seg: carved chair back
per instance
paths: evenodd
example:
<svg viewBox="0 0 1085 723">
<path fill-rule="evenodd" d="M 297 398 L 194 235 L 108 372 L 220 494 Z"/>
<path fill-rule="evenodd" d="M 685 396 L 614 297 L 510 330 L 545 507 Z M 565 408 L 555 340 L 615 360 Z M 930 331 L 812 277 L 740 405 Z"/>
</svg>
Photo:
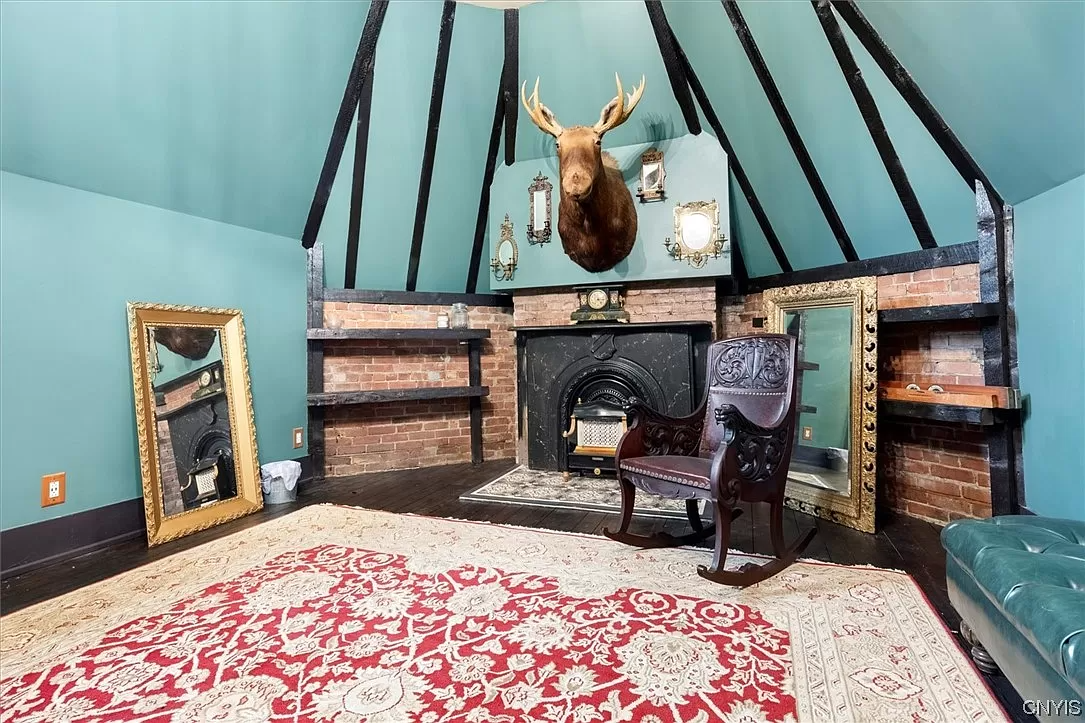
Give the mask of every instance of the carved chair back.
<svg viewBox="0 0 1085 723">
<path fill-rule="evenodd" d="M 701 457 L 712 457 L 722 442 L 738 447 L 740 479 L 745 483 L 784 482 L 790 461 L 797 413 L 796 394 L 796 367 L 797 345 L 794 337 L 781 334 L 767 334 L 733 338 L 713 343 L 708 352 L 705 416 L 699 451 Z"/>
</svg>

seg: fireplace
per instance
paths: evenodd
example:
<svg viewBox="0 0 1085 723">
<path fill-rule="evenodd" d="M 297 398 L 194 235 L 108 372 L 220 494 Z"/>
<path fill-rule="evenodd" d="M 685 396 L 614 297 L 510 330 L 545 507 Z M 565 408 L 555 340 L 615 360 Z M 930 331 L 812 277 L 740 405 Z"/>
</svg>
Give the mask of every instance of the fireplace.
<svg viewBox="0 0 1085 723">
<path fill-rule="evenodd" d="M 609 417 L 620 421 L 621 411 L 634 396 L 654 408 L 671 415 L 688 415 L 702 399 L 707 349 L 712 337 L 712 325 L 707 322 L 681 322 L 673 323 L 605 323 L 540 327 L 517 327 L 519 435 L 526 440 L 527 465 L 532 469 L 562 471 L 603 471 L 613 469 L 612 458 L 600 450 L 583 449 L 576 434 L 564 435 L 570 428 L 575 407 L 581 416 L 589 414 L 596 423 L 603 423 Z"/>
</svg>

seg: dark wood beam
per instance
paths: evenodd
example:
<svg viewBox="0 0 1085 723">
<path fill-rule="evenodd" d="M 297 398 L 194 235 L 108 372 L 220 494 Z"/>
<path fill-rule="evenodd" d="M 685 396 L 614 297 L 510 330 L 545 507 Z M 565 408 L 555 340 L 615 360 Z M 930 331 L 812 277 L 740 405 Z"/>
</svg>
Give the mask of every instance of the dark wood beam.
<svg viewBox="0 0 1085 723">
<path fill-rule="evenodd" d="M 433 78 L 426 138 L 420 176 L 412 240 L 406 280 L 406 291 L 412 291 L 416 289 L 434 165 L 454 22 L 456 7 L 454 0 L 445 0 L 441 17 L 437 53 Z"/>
<path fill-rule="evenodd" d="M 371 71 L 381 27 L 388 7 L 388 0 L 373 0 L 364 26 L 341 104 L 333 127 L 328 149 L 302 235 L 302 244 L 305 249 L 313 248 L 320 227 L 345 145 L 351 121 L 354 116 L 361 92 L 362 80 Z"/>
<path fill-rule="evenodd" d="M 353 165 L 352 190 L 348 221 L 347 243 L 344 288 L 355 288 L 358 259 L 361 216 L 364 186 L 373 89 L 374 65 L 369 65 L 369 71 L 364 77 L 357 111 L 355 152 Z"/>
<path fill-rule="evenodd" d="M 812 0 L 813 7 L 870 135 L 921 247 L 927 249 L 936 247 L 937 243 L 902 163 L 894 147 L 872 94 L 867 86 L 830 5 L 822 0 Z"/>
<path fill-rule="evenodd" d="M 792 271 L 792 267 L 764 209 L 758 198 L 733 146 L 728 138 L 704 88 L 698 78 L 678 39 L 671 29 L 670 36 L 685 77 L 709 125 L 727 156 L 730 169 L 754 216 L 768 244 L 782 271 L 787 272 Z"/>
<path fill-rule="evenodd" d="M 985 325 L 981 332 L 984 354 L 984 384 L 991 386 L 1018 387 L 1016 336 L 1013 325 L 1012 289 L 1013 285 L 1011 253 L 1012 245 L 1012 227 L 1007 221 L 1007 212 L 1003 207 L 995 206 L 982 181 L 977 181 L 975 187 L 980 279 L 980 302 L 998 304 L 1000 312 L 997 324 Z M 1021 481 L 1021 432 L 1019 424 L 1008 423 L 988 429 L 986 437 L 988 452 L 992 511 L 994 515 L 1016 514 L 1020 503 Z"/>
<path fill-rule="evenodd" d="M 974 189 L 976 181 L 981 181 L 986 188 L 993 207 L 998 208 L 1005 204 L 988 178 L 914 80 L 852 0 L 833 0 L 832 5 L 918 118 L 970 188 Z"/>
<path fill-rule="evenodd" d="M 720 0 L 749 59 L 759 81 L 819 205 L 846 261 L 853 262 L 859 259 L 851 240 L 788 110 L 739 8 L 734 0 Z"/>
<path fill-rule="evenodd" d="M 771 288 L 867 276 L 881 276 L 911 272 L 927 269 L 977 263 L 979 258 L 977 241 L 964 243 L 846 263 L 753 278 L 749 279 L 748 292 L 755 292 Z"/>
<path fill-rule="evenodd" d="M 654 32 L 657 43 L 671 86 L 674 97 L 682 112 L 689 133 L 696 135 L 701 133 L 701 126 L 677 52 L 674 41 L 675 37 L 667 19 L 661 2 L 657 0 L 645 0 L 646 9 Z"/>
<path fill-rule="evenodd" d="M 518 82 L 519 34 L 518 10 L 513 8 L 504 10 L 504 62 L 502 74 L 502 86 L 505 118 L 504 122 L 505 132 L 505 164 L 510 167 L 515 161 L 515 146 L 519 105 Z"/>
<path fill-rule="evenodd" d="M 325 286 L 324 273 L 324 249 L 322 244 L 317 244 L 307 250 L 307 329 L 324 328 L 323 310 Z M 314 478 L 321 479 L 325 477 L 325 410 L 309 408 L 308 413 L 308 451 L 314 467 Z M 318 394 L 324 392 L 324 347 L 322 341 L 314 341 L 307 344 L 307 394 Z"/>
<path fill-rule="evenodd" d="M 470 258 L 465 291 L 470 294 L 476 293 L 485 240 L 491 194 L 491 188 L 496 168 L 498 151 L 500 142 L 502 123 L 504 116 L 504 69 L 499 85 L 484 174 L 481 188 L 472 250 Z"/>
<path fill-rule="evenodd" d="M 328 288 L 324 290 L 323 301 L 400 305 L 432 305 L 447 306 L 458 302 L 473 306 L 485 306 L 511 308 L 513 304 L 513 296 L 506 294 L 466 294 L 447 292 L 420 292 L 375 290 L 341 289 Z"/>
</svg>

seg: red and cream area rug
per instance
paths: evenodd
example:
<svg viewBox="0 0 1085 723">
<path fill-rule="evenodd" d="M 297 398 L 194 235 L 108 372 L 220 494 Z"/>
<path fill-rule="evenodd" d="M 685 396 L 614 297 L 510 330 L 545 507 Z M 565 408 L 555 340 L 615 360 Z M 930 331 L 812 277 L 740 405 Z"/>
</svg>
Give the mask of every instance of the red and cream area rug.
<svg viewBox="0 0 1085 723">
<path fill-rule="evenodd" d="M 679 723 L 790 721 L 1004 721 L 1001 710 L 908 575 L 884 570 L 800 562 L 769 581 L 743 591 L 712 584 L 694 574 L 709 553 L 690 549 L 640 551 L 602 538 L 402 515 L 329 505 L 309 507 L 1 619 L 0 720 L 51 723 L 74 721 L 326 721 L 336 723 L 466 722 Z"/>
</svg>

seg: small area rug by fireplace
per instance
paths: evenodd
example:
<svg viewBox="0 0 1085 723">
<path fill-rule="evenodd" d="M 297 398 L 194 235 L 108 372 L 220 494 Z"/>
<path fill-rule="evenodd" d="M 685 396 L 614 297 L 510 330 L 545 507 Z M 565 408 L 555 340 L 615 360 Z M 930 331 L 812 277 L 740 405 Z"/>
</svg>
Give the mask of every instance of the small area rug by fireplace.
<svg viewBox="0 0 1085 723">
<path fill-rule="evenodd" d="M 1005 720 L 996 702 L 908 575 L 890 571 L 802 562 L 746 591 L 708 583 L 694 573 L 709 553 L 692 549 L 636 550 L 602 538 L 321 505 L 307 508 L 172 556 L 3 618 L 0 721 L 117 721 L 292 720 L 367 723 L 518 721 L 611 722 Z"/>
<path fill-rule="evenodd" d="M 460 496 L 462 501 L 493 502 L 619 514 L 621 507 L 621 495 L 619 486 L 613 476 L 605 477 L 573 476 L 567 481 L 560 472 L 533 470 L 521 465 L 498 478 Z M 667 499 L 653 495 L 641 494 L 636 497 L 634 515 L 647 517 L 686 518 L 684 501 Z"/>
</svg>

